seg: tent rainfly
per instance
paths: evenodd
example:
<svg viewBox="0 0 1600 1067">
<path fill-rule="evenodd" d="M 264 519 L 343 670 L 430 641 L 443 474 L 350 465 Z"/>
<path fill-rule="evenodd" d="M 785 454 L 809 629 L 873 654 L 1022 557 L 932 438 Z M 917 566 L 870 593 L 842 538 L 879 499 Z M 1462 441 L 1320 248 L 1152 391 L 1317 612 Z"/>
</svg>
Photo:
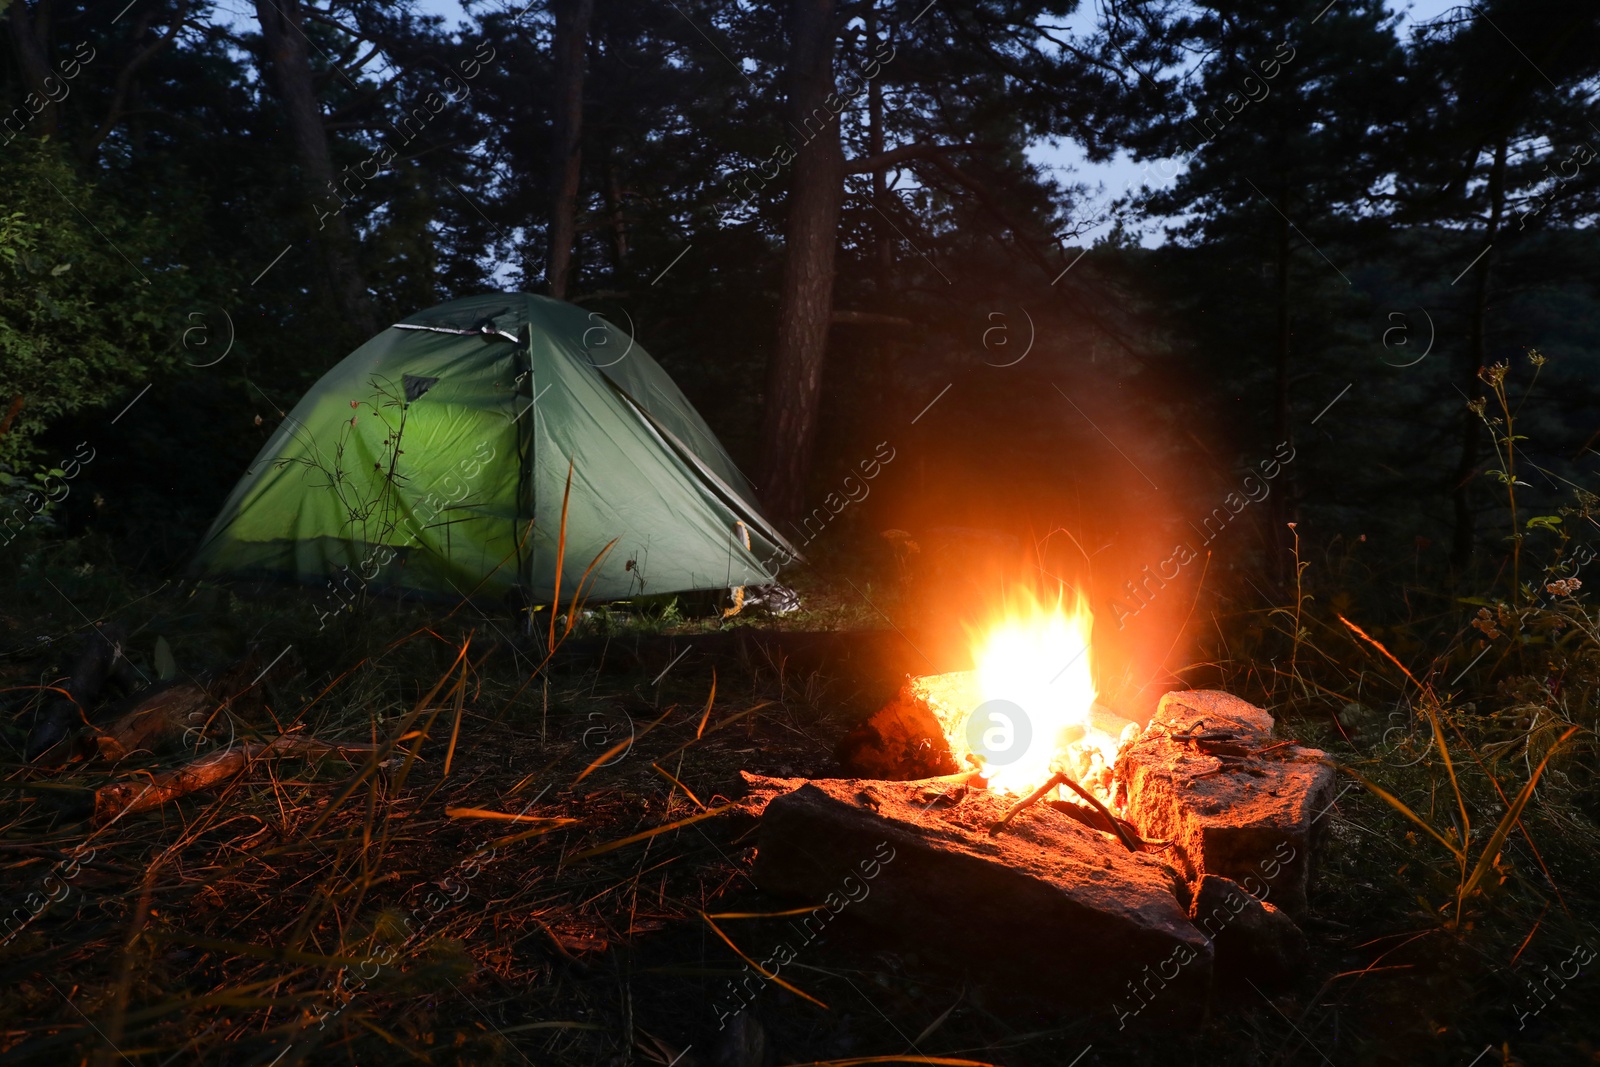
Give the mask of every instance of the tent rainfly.
<svg viewBox="0 0 1600 1067">
<path fill-rule="evenodd" d="M 632 338 L 598 315 L 553 299 L 518 293 L 498 293 L 454 300 L 386 328 L 326 373 L 276 429 L 228 498 L 195 557 L 196 574 L 308 581 L 357 580 L 366 588 L 410 590 L 449 597 L 487 597 L 519 590 L 532 602 L 549 602 L 559 580 L 563 605 L 579 593 L 595 602 L 655 593 L 722 589 L 773 582 L 778 564 L 798 554 L 760 512 L 752 487 L 669 376 Z"/>
</svg>

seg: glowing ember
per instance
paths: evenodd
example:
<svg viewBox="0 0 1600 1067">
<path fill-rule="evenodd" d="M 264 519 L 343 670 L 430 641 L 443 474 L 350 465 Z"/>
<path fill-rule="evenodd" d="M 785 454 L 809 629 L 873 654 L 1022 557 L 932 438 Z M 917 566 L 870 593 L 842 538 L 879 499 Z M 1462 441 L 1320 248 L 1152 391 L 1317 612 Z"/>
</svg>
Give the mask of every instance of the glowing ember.
<svg viewBox="0 0 1600 1067">
<path fill-rule="evenodd" d="M 1058 771 L 1065 772 L 1108 803 L 1111 798 L 1111 776 L 1124 721 L 1096 707 L 1091 657 L 1092 612 L 1081 599 L 1046 604 L 1027 594 L 1012 595 L 999 621 L 977 639 L 975 653 L 978 706 L 968 718 L 963 737 L 951 740 L 983 758 L 990 787 L 1025 796 Z M 1066 792 L 1062 798 L 1077 801 L 1076 796 Z"/>
</svg>

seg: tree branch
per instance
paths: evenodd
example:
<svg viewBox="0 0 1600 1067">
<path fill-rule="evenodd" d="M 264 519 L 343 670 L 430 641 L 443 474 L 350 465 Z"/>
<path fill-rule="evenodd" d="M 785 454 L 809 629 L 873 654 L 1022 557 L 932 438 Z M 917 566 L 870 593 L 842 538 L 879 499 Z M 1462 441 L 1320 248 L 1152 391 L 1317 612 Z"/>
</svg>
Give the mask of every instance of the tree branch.
<svg viewBox="0 0 1600 1067">
<path fill-rule="evenodd" d="M 925 142 L 901 146 L 875 155 L 845 161 L 845 174 L 867 173 L 887 169 L 898 163 L 909 160 L 930 158 L 946 153 L 973 150 L 982 150 L 991 146 L 975 143 L 969 144 L 941 145 Z"/>
<path fill-rule="evenodd" d="M 124 107 L 129 90 L 136 74 L 174 41 L 186 22 L 190 7 L 190 0 L 182 0 L 174 14 L 172 23 L 164 34 L 151 44 L 136 54 L 119 70 L 114 83 L 112 97 L 103 120 L 95 132 L 80 147 L 80 156 L 86 164 L 92 162 L 100 147 L 113 129 L 126 115 Z M 135 40 L 148 29 L 148 15 L 139 21 L 133 35 Z"/>
</svg>

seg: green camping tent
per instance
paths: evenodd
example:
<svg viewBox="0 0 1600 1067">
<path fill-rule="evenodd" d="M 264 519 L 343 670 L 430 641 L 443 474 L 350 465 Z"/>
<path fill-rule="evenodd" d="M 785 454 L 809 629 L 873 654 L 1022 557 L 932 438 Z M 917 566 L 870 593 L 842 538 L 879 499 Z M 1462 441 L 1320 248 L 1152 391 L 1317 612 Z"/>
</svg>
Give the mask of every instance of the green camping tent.
<svg viewBox="0 0 1600 1067">
<path fill-rule="evenodd" d="M 759 512 L 752 487 L 668 375 L 631 337 L 597 315 L 556 300 L 520 293 L 496 293 L 452 301 L 394 324 L 324 374 L 272 435 L 230 495 L 199 550 L 195 569 L 202 575 L 283 578 L 455 596 L 494 596 L 518 588 L 533 602 L 549 602 L 559 576 L 562 604 L 579 591 L 596 602 L 664 592 L 719 589 L 772 582 L 778 565 L 797 553 Z M 557 561 L 565 499 L 565 558 Z"/>
</svg>

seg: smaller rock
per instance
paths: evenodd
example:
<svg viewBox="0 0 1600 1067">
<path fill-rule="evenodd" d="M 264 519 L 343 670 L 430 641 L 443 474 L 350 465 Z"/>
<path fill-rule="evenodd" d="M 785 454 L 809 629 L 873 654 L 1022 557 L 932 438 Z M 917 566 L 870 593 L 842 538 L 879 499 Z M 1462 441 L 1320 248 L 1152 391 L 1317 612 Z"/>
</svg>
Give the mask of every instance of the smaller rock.
<svg viewBox="0 0 1600 1067">
<path fill-rule="evenodd" d="M 1259 984 L 1286 985 L 1300 975 L 1307 952 L 1306 937 L 1289 916 L 1270 902 L 1257 899 L 1231 879 L 1207 874 L 1200 880 L 1190 912 L 1191 921 L 1213 944 L 1215 973 L 1219 981 L 1237 981 L 1245 977 Z"/>
<path fill-rule="evenodd" d="M 1255 893 L 1267 885 L 1274 903 L 1297 915 L 1307 909 L 1317 823 L 1333 802 L 1334 775 L 1322 751 L 1292 743 L 1272 748 L 1273 718 L 1271 714 L 1223 691 L 1181 691 L 1164 695 L 1154 717 L 1136 741 L 1122 748 L 1117 765 L 1117 800 L 1123 814 L 1147 840 L 1172 840 L 1172 858 L 1195 887 L 1206 874 L 1228 877 Z M 1238 758 L 1222 745 L 1236 746 L 1251 754 Z"/>
</svg>

